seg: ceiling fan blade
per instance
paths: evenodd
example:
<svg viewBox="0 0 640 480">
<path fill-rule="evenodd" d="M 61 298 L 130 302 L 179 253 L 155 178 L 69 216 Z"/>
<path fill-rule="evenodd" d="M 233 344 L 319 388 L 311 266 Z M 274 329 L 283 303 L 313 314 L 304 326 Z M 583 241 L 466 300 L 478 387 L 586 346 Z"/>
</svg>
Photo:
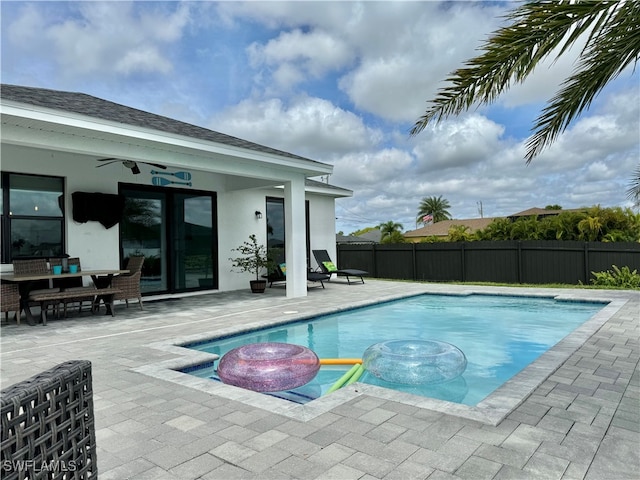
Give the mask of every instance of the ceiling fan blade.
<svg viewBox="0 0 640 480">
<path fill-rule="evenodd" d="M 102 164 L 96 166 L 96 168 L 102 167 L 113 163 L 119 162 L 119 160 L 113 160 L 111 161 L 106 163 L 102 163 Z M 105 159 L 103 160 L 107 160 L 109 159 Z"/>
<path fill-rule="evenodd" d="M 154 163 L 140 161 L 137 163 L 142 163 L 156 167 L 162 169 L 167 169 L 167 167 L 163 165 Z"/>
<path fill-rule="evenodd" d="M 167 167 L 163 165 L 149 162 L 128 160 L 119 159 L 114 157 L 109 158 L 97 159 L 97 161 L 102 162 L 106 162 L 96 167 L 99 167 L 113 163 L 118 162 L 122 162 L 126 167 L 131 169 L 134 174 L 139 174 L 140 172 L 139 167 L 138 169 L 137 163 L 145 164 L 161 169 L 167 169 Z"/>
</svg>

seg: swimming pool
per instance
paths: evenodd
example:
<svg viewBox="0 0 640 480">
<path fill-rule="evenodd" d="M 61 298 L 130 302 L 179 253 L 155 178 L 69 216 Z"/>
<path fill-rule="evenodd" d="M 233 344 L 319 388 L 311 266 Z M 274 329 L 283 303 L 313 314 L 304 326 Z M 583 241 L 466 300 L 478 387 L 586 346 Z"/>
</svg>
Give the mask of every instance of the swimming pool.
<svg viewBox="0 0 640 480">
<path fill-rule="evenodd" d="M 604 302 L 561 301 L 551 298 L 474 294 L 469 296 L 422 294 L 418 296 L 392 301 L 270 328 L 182 346 L 222 356 L 233 348 L 250 343 L 263 342 L 283 342 L 307 346 L 317 353 L 320 358 L 361 358 L 365 349 L 373 344 L 389 340 L 438 340 L 450 343 L 461 349 L 467 357 L 468 365 L 463 375 L 446 384 L 415 386 L 392 384 L 367 373 L 360 378 L 360 382 L 426 397 L 472 406 L 476 405 L 605 306 Z M 304 386 L 289 392 L 279 392 L 273 395 L 300 403 L 305 403 L 321 396 L 350 367 L 322 367 L 316 379 Z M 202 378 L 218 379 L 213 364 L 202 367 L 182 370 Z"/>
</svg>

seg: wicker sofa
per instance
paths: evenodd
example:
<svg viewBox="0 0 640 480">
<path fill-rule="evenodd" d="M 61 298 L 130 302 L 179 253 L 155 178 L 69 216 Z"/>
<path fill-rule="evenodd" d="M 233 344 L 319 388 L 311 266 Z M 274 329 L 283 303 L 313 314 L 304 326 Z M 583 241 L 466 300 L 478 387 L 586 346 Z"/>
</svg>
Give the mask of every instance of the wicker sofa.
<svg viewBox="0 0 640 480">
<path fill-rule="evenodd" d="M 0 392 L 2 435 L 1 452 L 2 478 L 6 480 L 31 479 L 77 480 L 98 478 L 92 384 L 91 363 L 85 359 L 66 362 L 9 387 Z"/>
</svg>

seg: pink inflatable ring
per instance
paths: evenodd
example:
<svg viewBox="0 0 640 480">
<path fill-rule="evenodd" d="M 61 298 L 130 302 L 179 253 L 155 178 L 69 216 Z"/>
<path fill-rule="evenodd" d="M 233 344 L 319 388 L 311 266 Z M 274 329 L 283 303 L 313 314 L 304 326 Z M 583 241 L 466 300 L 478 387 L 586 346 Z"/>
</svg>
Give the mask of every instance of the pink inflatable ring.
<svg viewBox="0 0 640 480">
<path fill-rule="evenodd" d="M 217 371 L 220 378 L 224 383 L 259 392 L 272 392 L 292 389 L 306 384 L 315 377 L 320 367 L 319 359 L 313 351 L 301 345 L 273 342 L 250 344 L 235 348 L 224 354 L 219 363 Z"/>
</svg>

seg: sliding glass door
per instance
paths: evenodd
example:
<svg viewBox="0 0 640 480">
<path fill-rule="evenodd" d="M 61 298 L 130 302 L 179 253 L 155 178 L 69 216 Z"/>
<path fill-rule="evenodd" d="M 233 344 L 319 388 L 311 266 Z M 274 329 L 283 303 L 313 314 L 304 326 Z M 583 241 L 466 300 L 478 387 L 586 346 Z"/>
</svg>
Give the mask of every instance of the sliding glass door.
<svg viewBox="0 0 640 480">
<path fill-rule="evenodd" d="M 217 240 L 215 227 L 215 193 L 151 187 L 131 186 L 121 186 L 121 192 L 126 198 L 124 219 L 121 223 L 120 233 L 121 239 L 121 253 L 124 263 L 129 256 L 141 254 L 145 256 L 141 285 L 143 293 L 169 293 L 193 290 L 217 288 L 218 284 L 217 271 Z"/>
</svg>

